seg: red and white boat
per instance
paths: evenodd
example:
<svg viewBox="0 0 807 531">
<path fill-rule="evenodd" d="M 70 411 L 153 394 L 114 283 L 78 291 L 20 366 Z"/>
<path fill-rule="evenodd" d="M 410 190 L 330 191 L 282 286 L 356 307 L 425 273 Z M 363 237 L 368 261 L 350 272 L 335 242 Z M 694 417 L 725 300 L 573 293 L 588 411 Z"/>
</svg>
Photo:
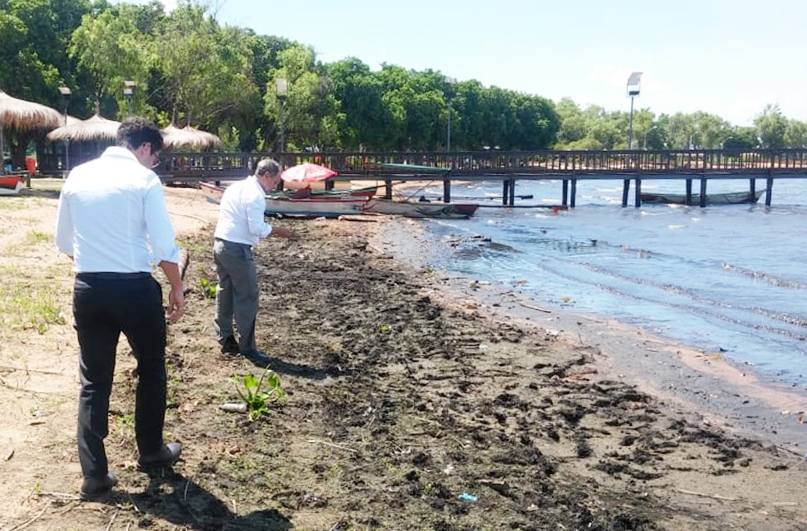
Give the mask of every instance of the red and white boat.
<svg viewBox="0 0 807 531">
<path fill-rule="evenodd" d="M 26 175 L 0 175 L 0 195 L 18 195 L 25 183 L 26 179 Z"/>
<path fill-rule="evenodd" d="M 368 198 L 362 195 L 358 196 L 335 194 L 333 195 L 314 195 L 302 198 L 295 198 L 272 195 L 267 195 L 265 199 L 266 204 L 265 215 L 272 215 L 306 217 L 321 217 L 332 218 L 348 214 L 360 214 Z M 219 204 L 224 192 L 224 188 L 205 182 L 199 182 L 200 188 L 208 201 Z"/>
</svg>

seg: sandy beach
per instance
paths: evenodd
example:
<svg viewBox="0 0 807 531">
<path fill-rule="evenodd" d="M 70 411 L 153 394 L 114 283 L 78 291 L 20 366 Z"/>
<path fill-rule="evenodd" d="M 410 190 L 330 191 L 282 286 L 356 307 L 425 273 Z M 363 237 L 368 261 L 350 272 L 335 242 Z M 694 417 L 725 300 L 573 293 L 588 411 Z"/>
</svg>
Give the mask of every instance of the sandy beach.
<svg viewBox="0 0 807 531">
<path fill-rule="evenodd" d="M 120 483 L 107 499 L 89 503 L 76 499 L 81 478 L 75 450 L 77 348 L 70 310 L 72 279 L 69 260 L 57 254 L 52 242 L 58 183 L 38 182 L 19 197 L 0 198 L 0 215 L 9 229 L 0 238 L 0 264 L 6 274 L 0 365 L 0 413 L 5 419 L 0 437 L 0 529 L 176 529 L 325 530 L 404 529 L 807 530 L 806 400 L 804 390 L 777 388 L 753 378 L 752 371 L 730 365 L 717 354 L 686 348 L 601 317 L 575 315 L 539 308 L 510 291 L 432 270 L 427 263 L 428 236 L 412 220 L 366 217 L 337 220 L 279 220 L 301 234 L 297 241 L 268 240 L 256 248 L 262 292 L 257 336 L 289 396 L 257 420 L 220 409 L 220 404 L 239 400 L 235 388 L 245 375 L 261 373 L 244 359 L 219 353 L 212 331 L 213 303 L 202 285 L 215 278 L 210 250 L 217 209 L 192 188 L 165 188 L 166 199 L 180 244 L 189 251 L 187 315 L 168 332 L 169 402 L 166 435 L 185 444 L 183 459 L 172 472 L 151 476 L 136 472 L 132 424 L 134 365 L 125 340 L 120 343 L 107 449 Z"/>
</svg>

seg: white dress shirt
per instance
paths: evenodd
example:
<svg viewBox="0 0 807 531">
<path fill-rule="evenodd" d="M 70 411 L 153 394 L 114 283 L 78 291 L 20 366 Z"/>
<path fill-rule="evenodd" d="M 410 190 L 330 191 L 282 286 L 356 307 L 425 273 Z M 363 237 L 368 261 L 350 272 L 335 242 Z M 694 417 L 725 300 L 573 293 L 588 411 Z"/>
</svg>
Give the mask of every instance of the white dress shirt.
<svg viewBox="0 0 807 531">
<path fill-rule="evenodd" d="M 152 271 L 153 266 L 163 261 L 179 263 L 179 252 L 170 218 L 165 204 L 162 184 L 158 176 L 151 170 L 142 166 L 132 152 L 122 147 L 108 147 L 99 158 L 78 166 L 71 171 L 62 188 L 58 208 L 55 239 L 58 250 L 74 258 L 73 269 L 77 273 L 100 272 L 131 273 Z"/>
<path fill-rule="evenodd" d="M 220 212 L 214 235 L 217 238 L 231 242 L 245 244 L 252 246 L 256 245 L 260 238 L 268 237 L 272 231 L 272 227 L 265 220 L 264 213 L 266 208 L 265 197 L 265 191 L 254 176 L 250 176 L 245 179 L 228 186 L 223 195 L 220 205 Z"/>
</svg>

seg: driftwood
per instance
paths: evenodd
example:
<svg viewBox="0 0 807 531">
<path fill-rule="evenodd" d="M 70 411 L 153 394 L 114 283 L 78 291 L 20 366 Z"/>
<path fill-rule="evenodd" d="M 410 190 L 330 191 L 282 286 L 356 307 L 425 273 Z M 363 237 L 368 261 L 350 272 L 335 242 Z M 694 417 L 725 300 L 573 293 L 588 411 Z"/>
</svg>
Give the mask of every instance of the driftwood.
<svg viewBox="0 0 807 531">
<path fill-rule="evenodd" d="M 189 252 L 185 249 L 180 249 L 180 254 L 178 266 L 180 275 L 180 278 L 184 280 L 185 274 L 190 262 Z"/>
</svg>

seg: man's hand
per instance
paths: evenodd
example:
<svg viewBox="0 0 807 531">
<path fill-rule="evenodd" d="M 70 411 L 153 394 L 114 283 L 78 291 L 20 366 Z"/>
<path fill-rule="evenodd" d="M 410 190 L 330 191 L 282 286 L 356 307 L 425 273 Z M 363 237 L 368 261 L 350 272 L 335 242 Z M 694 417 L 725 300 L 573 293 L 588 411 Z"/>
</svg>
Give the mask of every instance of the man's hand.
<svg viewBox="0 0 807 531">
<path fill-rule="evenodd" d="M 184 292 L 183 287 L 180 283 L 180 285 L 171 289 L 168 298 L 168 305 L 166 309 L 166 313 L 169 321 L 172 324 L 176 323 L 184 313 L 184 308 L 185 304 L 184 299 Z"/>
</svg>

